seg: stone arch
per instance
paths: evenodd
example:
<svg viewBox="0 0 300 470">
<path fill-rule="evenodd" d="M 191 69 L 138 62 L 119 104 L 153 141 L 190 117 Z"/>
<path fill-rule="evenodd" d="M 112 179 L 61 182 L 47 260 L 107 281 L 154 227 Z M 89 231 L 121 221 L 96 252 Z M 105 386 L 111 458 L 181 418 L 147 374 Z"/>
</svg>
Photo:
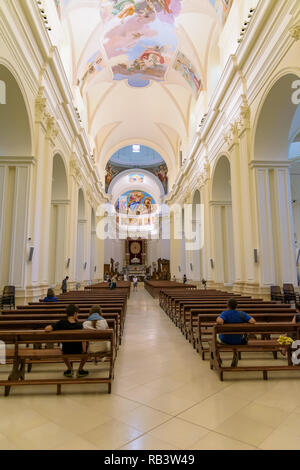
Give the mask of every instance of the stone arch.
<svg viewBox="0 0 300 470">
<path fill-rule="evenodd" d="M 268 86 L 262 98 L 257 112 L 255 117 L 253 139 L 253 155 L 255 161 L 264 161 L 287 160 L 289 138 L 292 121 L 295 114 L 297 107 L 292 101 L 292 97 L 294 90 L 291 85 L 297 80 L 299 80 L 300 74 L 290 71 L 283 71 L 276 76 Z"/>
<path fill-rule="evenodd" d="M 14 156 L 32 156 L 32 124 L 27 104 L 26 96 L 21 86 L 20 81 L 14 71 L 0 60 L 0 81 L 5 84 L 1 87 L 5 89 L 5 104 L 0 104 L 0 155 L 8 157 Z"/>
</svg>

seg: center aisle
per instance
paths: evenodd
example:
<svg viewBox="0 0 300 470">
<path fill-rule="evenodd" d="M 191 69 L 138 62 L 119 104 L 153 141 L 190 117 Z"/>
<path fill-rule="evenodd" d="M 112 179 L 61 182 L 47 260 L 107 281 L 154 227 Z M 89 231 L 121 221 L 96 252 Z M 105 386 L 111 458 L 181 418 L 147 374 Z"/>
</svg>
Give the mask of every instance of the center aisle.
<svg viewBox="0 0 300 470">
<path fill-rule="evenodd" d="M 299 421 L 300 417 L 300 379 L 242 380 L 220 382 L 218 377 L 193 349 L 180 332 L 160 308 L 157 299 L 153 299 L 140 285 L 138 292 L 132 292 L 129 301 L 123 341 L 117 357 L 112 395 L 108 395 L 106 386 L 68 386 L 61 396 L 54 395 L 53 388 L 39 390 L 29 386 L 15 390 L 8 398 L 0 396 L 0 449 L 144 449 L 148 450 L 189 449 L 252 449 L 256 448 L 271 449 L 275 448 L 300 449 Z M 57 364 L 52 368 L 57 371 Z"/>
</svg>

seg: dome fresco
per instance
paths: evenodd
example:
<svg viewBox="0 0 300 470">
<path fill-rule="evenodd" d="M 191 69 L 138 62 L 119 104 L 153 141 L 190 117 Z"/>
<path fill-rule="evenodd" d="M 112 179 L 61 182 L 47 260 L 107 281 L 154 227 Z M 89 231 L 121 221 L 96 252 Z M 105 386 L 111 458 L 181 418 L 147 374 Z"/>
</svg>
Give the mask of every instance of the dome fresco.
<svg viewBox="0 0 300 470">
<path fill-rule="evenodd" d="M 115 153 L 110 159 L 106 166 L 105 185 L 106 193 L 110 185 L 114 178 L 122 172 L 131 168 L 138 168 L 147 170 L 158 178 L 164 188 L 165 194 L 168 192 L 168 168 L 160 154 L 154 150 L 146 146 L 140 146 L 140 152 L 133 152 L 133 146 L 126 146 Z M 131 184 L 138 181 L 138 175 L 133 173 L 129 179 L 129 183 Z"/>
</svg>

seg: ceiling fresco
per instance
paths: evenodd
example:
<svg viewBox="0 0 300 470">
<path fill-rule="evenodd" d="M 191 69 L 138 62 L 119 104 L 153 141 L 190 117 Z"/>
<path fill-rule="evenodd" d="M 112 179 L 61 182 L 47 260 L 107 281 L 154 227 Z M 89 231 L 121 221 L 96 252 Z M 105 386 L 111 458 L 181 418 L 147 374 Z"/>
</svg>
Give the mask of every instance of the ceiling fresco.
<svg viewBox="0 0 300 470">
<path fill-rule="evenodd" d="M 220 20 L 223 24 L 225 23 L 232 5 L 233 4 L 233 0 L 208 0 L 215 9 L 216 10 Z"/>
<path fill-rule="evenodd" d="M 199 93 L 201 86 L 201 79 L 195 67 L 183 53 L 178 51 L 178 39 L 176 29 L 176 19 L 180 14 L 184 0 L 92 0 L 91 4 L 99 8 L 99 20 L 103 26 L 99 35 L 99 47 L 87 61 L 84 69 L 77 81 L 78 85 L 82 86 L 87 84 L 97 72 L 101 72 L 105 66 L 110 66 L 113 76 L 113 80 L 127 80 L 129 85 L 136 87 L 145 87 L 152 81 L 164 81 L 169 67 L 173 65 L 173 69 L 179 72 L 191 87 L 195 95 Z M 208 0 L 210 4 L 216 11 L 221 23 L 225 23 L 231 7 L 234 0 Z M 54 0 L 60 18 L 72 8 L 79 6 L 84 0 Z"/>
<path fill-rule="evenodd" d="M 181 8 L 181 0 L 111 0 L 101 4 L 100 11 L 102 19 L 106 25 L 106 32 L 104 40 L 104 47 L 109 60 L 114 59 L 114 64 L 112 68 L 115 80 L 127 79 L 131 86 L 140 87 L 148 85 L 150 80 L 163 81 L 170 63 L 177 47 L 177 37 L 175 31 L 175 18 L 179 15 Z"/>
</svg>

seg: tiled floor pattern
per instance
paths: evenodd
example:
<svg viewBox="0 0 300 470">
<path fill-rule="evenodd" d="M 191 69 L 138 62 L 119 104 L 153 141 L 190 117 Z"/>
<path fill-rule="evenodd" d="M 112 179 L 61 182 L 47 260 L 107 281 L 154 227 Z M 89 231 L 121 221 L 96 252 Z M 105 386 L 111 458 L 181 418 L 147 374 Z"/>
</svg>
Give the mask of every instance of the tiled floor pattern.
<svg viewBox="0 0 300 470">
<path fill-rule="evenodd" d="M 178 330 L 160 309 L 157 300 L 153 300 L 141 287 L 137 293 L 132 293 L 128 308 L 125 333 L 117 361 L 112 395 L 107 395 L 105 386 L 70 386 L 64 389 L 62 396 L 56 396 L 54 387 L 21 387 L 13 389 L 9 398 L 0 397 L 0 449 L 159 449 L 300 449 L 300 377 L 276 375 L 266 382 L 262 380 L 260 375 L 239 377 L 221 383 L 217 375 L 211 371 L 207 362 L 203 362 Z M 52 365 L 53 373 L 62 374 L 62 366 Z M 34 375 L 44 374 L 45 365 L 39 372 L 35 366 Z M 2 378 L 4 370 L 2 365 L 0 370 Z"/>
</svg>

